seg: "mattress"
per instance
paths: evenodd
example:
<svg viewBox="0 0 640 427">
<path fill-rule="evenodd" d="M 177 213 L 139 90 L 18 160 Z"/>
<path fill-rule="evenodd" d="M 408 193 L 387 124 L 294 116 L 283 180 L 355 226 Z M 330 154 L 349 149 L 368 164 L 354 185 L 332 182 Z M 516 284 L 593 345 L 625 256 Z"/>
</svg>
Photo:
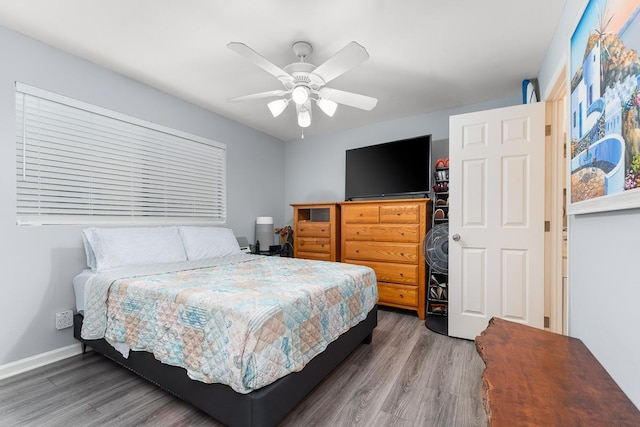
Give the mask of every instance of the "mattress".
<svg viewBox="0 0 640 427">
<path fill-rule="evenodd" d="M 169 266 L 153 266 L 142 269 L 88 276 L 80 302 L 84 304 L 85 317 L 81 336 L 86 339 L 104 338 L 114 346 L 125 344 L 133 350 L 148 351 L 164 363 L 185 368 L 190 378 L 207 383 L 220 383 L 228 385 L 239 393 L 248 393 L 271 383 L 289 373 L 299 371 L 312 359 L 343 333 L 363 320 L 377 302 L 376 274 L 368 267 L 354 265 L 287 258 L 242 255 L 223 260 L 190 262 Z M 77 279 L 79 286 L 87 274 Z"/>
</svg>

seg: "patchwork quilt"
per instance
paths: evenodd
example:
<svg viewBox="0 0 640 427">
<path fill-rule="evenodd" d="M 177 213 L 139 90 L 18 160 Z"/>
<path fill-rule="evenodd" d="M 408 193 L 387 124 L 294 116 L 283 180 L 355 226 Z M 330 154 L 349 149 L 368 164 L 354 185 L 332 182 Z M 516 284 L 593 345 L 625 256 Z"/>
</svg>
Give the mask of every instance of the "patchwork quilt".
<svg viewBox="0 0 640 427">
<path fill-rule="evenodd" d="M 363 320 L 378 300 L 375 272 L 366 266 L 275 257 L 241 255 L 224 259 L 187 262 L 125 270 L 115 273 L 97 275 L 88 285 L 89 295 L 81 337 L 88 339 L 104 338 L 114 345 L 125 343 L 130 349 L 151 352 L 161 362 L 185 368 L 190 378 L 207 383 L 224 383 L 240 393 L 247 393 L 267 385 L 292 372 L 299 371 L 312 359 L 343 333 Z"/>
</svg>

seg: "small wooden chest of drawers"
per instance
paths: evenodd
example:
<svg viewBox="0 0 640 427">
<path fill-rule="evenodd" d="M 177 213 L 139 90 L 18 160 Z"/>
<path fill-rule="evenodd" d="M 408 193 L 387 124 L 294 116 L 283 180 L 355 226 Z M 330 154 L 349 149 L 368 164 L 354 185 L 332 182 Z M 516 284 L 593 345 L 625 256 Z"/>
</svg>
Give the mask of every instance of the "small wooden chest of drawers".
<svg viewBox="0 0 640 427">
<path fill-rule="evenodd" d="M 313 203 L 311 204 L 292 204 L 294 211 L 294 257 L 299 258 L 328 261 L 340 261 L 339 247 L 340 210 L 337 203 Z"/>
<path fill-rule="evenodd" d="M 344 262 L 369 266 L 375 270 L 378 282 L 379 304 L 408 309 L 416 311 L 422 320 L 425 316 L 425 298 L 426 268 L 421 252 L 421 242 L 428 229 L 428 199 L 405 199 L 401 200 L 344 202 L 340 204 L 341 226 L 341 260 Z"/>
</svg>

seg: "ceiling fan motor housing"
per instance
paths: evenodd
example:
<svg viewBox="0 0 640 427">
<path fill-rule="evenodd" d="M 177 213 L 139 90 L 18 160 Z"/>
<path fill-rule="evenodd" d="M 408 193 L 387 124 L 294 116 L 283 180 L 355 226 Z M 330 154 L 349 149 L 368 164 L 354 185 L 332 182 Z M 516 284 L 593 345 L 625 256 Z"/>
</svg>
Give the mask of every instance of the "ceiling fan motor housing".
<svg viewBox="0 0 640 427">
<path fill-rule="evenodd" d="M 310 63 L 304 62 L 298 62 L 287 65 L 283 69 L 293 77 L 293 82 L 289 79 L 282 79 L 281 81 L 288 90 L 289 90 L 301 85 L 307 86 L 310 89 L 316 90 L 325 83 L 319 76 L 316 76 L 311 73 L 315 70 L 316 66 Z"/>
<path fill-rule="evenodd" d="M 303 41 L 298 41 L 294 43 L 293 42 L 292 48 L 294 55 L 302 60 L 312 52 L 312 47 L 310 43 Z"/>
</svg>

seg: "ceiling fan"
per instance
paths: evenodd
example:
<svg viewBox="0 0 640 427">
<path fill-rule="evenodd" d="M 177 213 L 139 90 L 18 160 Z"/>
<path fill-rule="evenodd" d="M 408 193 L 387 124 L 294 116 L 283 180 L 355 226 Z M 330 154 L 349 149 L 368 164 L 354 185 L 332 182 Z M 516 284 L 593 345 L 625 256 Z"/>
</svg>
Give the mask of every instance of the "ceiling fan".
<svg viewBox="0 0 640 427">
<path fill-rule="evenodd" d="M 238 54 L 274 76 L 283 84 L 284 89 L 274 90 L 236 97 L 228 100 L 234 102 L 276 97 L 280 98 L 267 103 L 268 107 L 274 117 L 279 116 L 287 107 L 292 100 L 295 105 L 298 124 L 302 129 L 311 125 L 311 101 L 316 102 L 319 108 L 331 118 L 340 104 L 369 111 L 377 105 L 377 99 L 372 97 L 327 87 L 327 83 L 368 59 L 369 55 L 364 47 L 353 41 L 323 63 L 317 67 L 311 63 L 305 62 L 305 58 L 312 52 L 312 46 L 308 42 L 298 41 L 292 45 L 293 52 L 299 60 L 282 68 L 277 66 L 243 43 L 235 42 L 228 43 L 227 47 Z"/>
</svg>

